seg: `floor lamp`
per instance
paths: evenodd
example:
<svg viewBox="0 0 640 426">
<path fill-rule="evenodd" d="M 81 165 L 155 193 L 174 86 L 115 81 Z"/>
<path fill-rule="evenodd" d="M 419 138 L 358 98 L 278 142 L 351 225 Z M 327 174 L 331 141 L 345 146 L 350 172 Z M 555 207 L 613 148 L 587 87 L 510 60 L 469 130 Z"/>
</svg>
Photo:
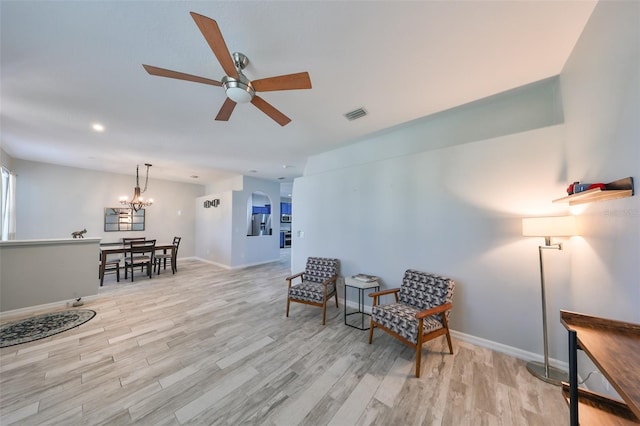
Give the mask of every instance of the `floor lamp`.
<svg viewBox="0 0 640 426">
<path fill-rule="evenodd" d="M 545 284 L 543 262 L 543 250 L 548 249 L 553 249 L 562 250 L 561 243 L 551 244 L 551 237 L 570 236 L 576 235 L 576 221 L 574 216 L 564 216 L 562 217 L 549 217 L 527 218 L 522 218 L 522 232 L 523 236 L 536 236 L 545 238 L 545 246 L 539 246 L 539 260 L 542 304 L 543 333 L 544 353 L 544 363 L 536 362 L 529 362 L 527 365 L 527 370 L 536 377 L 548 383 L 556 385 L 560 385 L 562 381 L 568 381 L 568 373 L 564 371 L 549 365 L 547 327 Z"/>
</svg>

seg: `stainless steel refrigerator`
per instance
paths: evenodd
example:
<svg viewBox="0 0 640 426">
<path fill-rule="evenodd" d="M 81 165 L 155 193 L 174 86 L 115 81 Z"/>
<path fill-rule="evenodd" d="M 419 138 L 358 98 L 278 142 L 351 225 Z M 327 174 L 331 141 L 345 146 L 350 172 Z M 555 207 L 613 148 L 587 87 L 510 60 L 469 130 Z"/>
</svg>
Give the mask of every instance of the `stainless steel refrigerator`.
<svg viewBox="0 0 640 426">
<path fill-rule="evenodd" d="M 271 235 L 271 214 L 252 214 L 251 236 L 266 235 Z"/>
</svg>

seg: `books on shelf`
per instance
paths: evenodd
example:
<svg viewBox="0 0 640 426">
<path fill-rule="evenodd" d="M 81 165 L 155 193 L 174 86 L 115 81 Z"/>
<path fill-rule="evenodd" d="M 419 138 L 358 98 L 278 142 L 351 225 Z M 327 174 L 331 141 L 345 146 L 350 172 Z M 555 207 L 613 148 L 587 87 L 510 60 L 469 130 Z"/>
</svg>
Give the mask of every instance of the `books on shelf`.
<svg viewBox="0 0 640 426">
<path fill-rule="evenodd" d="M 357 275 L 353 275 L 352 278 L 358 281 L 365 282 L 372 282 L 377 281 L 378 277 L 376 276 L 364 274 L 355 274 Z"/>
</svg>

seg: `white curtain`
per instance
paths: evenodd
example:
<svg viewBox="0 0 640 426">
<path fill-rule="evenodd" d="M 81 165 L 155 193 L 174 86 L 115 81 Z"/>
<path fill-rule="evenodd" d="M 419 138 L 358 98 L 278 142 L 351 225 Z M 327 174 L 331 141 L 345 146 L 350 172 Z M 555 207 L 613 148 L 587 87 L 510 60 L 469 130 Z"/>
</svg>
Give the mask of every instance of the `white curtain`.
<svg viewBox="0 0 640 426">
<path fill-rule="evenodd" d="M 16 218 L 15 209 L 15 197 L 16 175 L 4 167 L 1 167 L 2 182 L 1 183 L 1 196 L 0 200 L 1 204 L 0 218 L 1 240 L 8 240 L 15 239 Z"/>
</svg>

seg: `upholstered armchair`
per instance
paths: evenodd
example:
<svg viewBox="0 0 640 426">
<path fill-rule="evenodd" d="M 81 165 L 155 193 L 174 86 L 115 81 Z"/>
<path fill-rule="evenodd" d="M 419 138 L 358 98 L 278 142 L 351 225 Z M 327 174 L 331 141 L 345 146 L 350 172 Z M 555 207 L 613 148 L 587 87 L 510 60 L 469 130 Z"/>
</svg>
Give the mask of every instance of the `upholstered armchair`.
<svg viewBox="0 0 640 426">
<path fill-rule="evenodd" d="M 453 351 L 448 324 L 448 319 L 452 306 L 453 291 L 456 284 L 451 279 L 415 270 L 406 270 L 401 287 L 368 294 L 373 298 L 369 343 L 372 343 L 374 328 L 379 328 L 393 336 L 416 350 L 416 359 L 415 374 L 419 379 L 420 375 L 422 344 L 439 336 L 445 335 L 451 355 Z M 379 301 L 382 295 L 395 295 L 395 303 L 380 305 Z"/>
<path fill-rule="evenodd" d="M 322 324 L 325 325 L 326 321 L 326 306 L 327 302 L 331 297 L 335 297 L 336 308 L 338 307 L 337 284 L 337 280 L 339 268 L 339 260 L 337 259 L 314 257 L 309 257 L 307 260 L 305 271 L 296 274 L 286 278 L 288 282 L 288 292 L 287 297 L 286 318 L 289 314 L 290 302 L 294 302 L 306 304 L 314 306 L 322 307 Z"/>
</svg>

